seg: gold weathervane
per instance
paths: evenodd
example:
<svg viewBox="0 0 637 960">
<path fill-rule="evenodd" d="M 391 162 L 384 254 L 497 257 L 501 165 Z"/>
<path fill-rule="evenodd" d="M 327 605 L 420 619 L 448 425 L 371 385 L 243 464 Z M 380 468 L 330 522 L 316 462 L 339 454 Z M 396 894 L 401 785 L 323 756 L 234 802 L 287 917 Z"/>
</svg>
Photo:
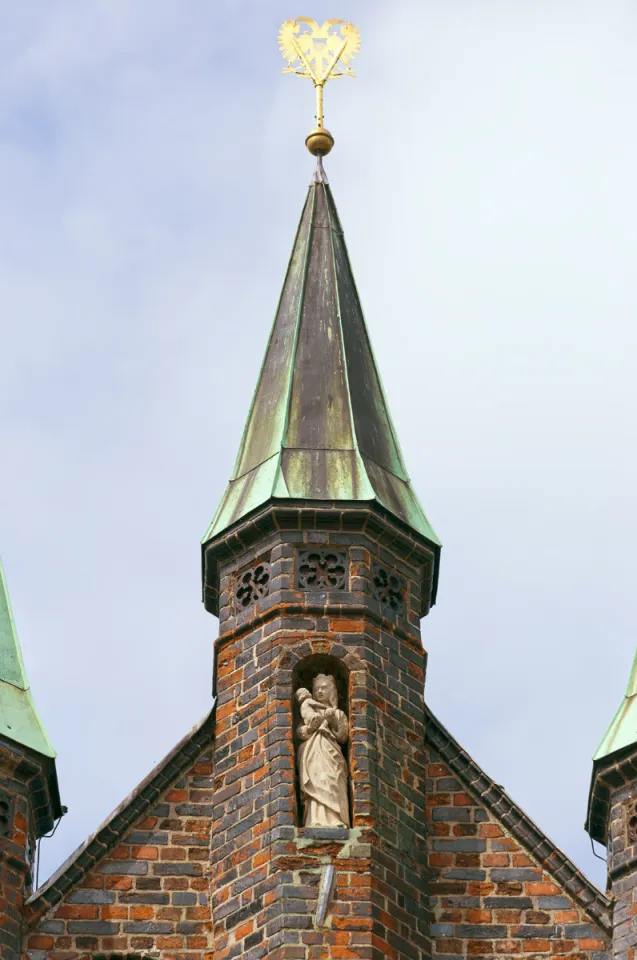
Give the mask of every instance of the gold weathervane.
<svg viewBox="0 0 637 960">
<path fill-rule="evenodd" d="M 334 144 L 334 138 L 323 124 L 323 87 L 328 80 L 344 76 L 355 76 L 350 64 L 360 48 L 360 32 L 353 23 L 337 19 L 328 20 L 321 26 L 315 20 L 301 16 L 295 20 L 288 20 L 281 27 L 279 33 L 279 44 L 282 56 L 288 62 L 283 73 L 293 73 L 312 80 L 316 93 L 316 126 L 307 137 L 305 142 L 308 149 L 315 156 L 323 156 L 330 152 Z"/>
</svg>

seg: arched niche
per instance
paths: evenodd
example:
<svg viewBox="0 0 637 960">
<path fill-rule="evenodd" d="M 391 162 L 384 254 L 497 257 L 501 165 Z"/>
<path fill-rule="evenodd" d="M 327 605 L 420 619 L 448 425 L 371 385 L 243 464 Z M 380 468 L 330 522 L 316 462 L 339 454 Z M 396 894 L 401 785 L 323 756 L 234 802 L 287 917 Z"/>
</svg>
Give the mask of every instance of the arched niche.
<svg viewBox="0 0 637 960">
<path fill-rule="evenodd" d="M 297 731 L 302 722 L 300 707 L 296 697 L 297 690 L 304 687 L 311 691 L 314 679 L 320 674 L 328 674 L 335 678 L 338 697 L 338 706 L 347 716 L 351 729 L 350 706 L 350 675 L 349 668 L 343 660 L 330 654 L 317 653 L 308 656 L 295 665 L 292 676 L 292 713 L 295 765 L 296 825 L 303 826 L 303 807 L 299 779 L 298 754 L 300 743 Z M 350 752 L 351 736 L 342 747 L 348 771 L 348 795 L 350 823 L 353 823 L 353 803 Z"/>
</svg>

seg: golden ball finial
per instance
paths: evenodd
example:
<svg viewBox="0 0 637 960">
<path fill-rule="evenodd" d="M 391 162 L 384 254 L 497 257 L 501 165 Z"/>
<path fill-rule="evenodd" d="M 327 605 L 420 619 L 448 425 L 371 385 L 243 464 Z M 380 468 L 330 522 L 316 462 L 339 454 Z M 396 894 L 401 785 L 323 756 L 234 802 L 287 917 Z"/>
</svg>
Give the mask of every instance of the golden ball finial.
<svg viewBox="0 0 637 960">
<path fill-rule="evenodd" d="M 326 129 L 322 127 L 317 127 L 310 132 L 305 140 L 306 147 L 313 156 L 326 156 L 331 150 L 334 145 L 334 139 L 331 133 Z"/>
</svg>

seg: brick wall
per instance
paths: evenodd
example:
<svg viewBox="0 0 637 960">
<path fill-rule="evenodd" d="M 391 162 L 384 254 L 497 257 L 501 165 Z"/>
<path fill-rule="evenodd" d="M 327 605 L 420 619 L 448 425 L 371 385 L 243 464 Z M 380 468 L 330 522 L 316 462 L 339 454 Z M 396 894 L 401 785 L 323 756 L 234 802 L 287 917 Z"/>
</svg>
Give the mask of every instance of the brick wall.
<svg viewBox="0 0 637 960">
<path fill-rule="evenodd" d="M 609 845 L 609 878 L 614 899 L 613 910 L 613 948 L 612 952 L 614 960 L 633 960 L 637 943 L 637 793 L 634 782 L 630 781 L 609 793 L 608 831 Z M 627 776 L 634 776 L 635 767 L 633 759 L 632 769 Z"/>
<path fill-rule="evenodd" d="M 342 512 L 319 524 L 316 510 L 309 519 L 302 512 L 284 529 L 263 532 L 248 546 L 238 539 L 217 564 L 221 630 L 216 645 L 216 710 L 163 764 L 27 906 L 31 924 L 26 947 L 30 960 L 75 960 L 137 954 L 173 960 L 347 960 L 419 960 L 509 956 L 601 960 L 605 955 L 604 925 L 608 926 L 608 903 L 526 818 L 526 830 L 537 846 L 524 846 L 518 830 L 503 825 L 525 818 L 438 724 L 436 728 L 422 701 L 426 657 L 420 641 L 420 615 L 429 603 L 422 592 L 432 580 L 423 567 L 431 560 L 402 533 L 388 528 L 356 531 Z M 318 672 L 333 672 L 340 682 L 341 706 L 349 715 L 351 737 L 347 752 L 353 821 L 350 829 L 303 828 L 295 785 L 294 690 Z M 335 880 L 324 918 L 317 916 L 318 899 L 333 868 Z M 500 814 L 461 783 L 481 783 L 477 795 L 497 794 Z M 531 850 L 541 850 L 553 869 L 543 867 Z M 330 585 L 311 581 L 318 571 Z"/>
<path fill-rule="evenodd" d="M 217 645 L 217 725 L 215 741 L 215 797 L 213 818 L 212 873 L 215 960 L 272 958 L 423 958 L 429 956 L 424 789 L 422 700 L 425 660 L 419 634 L 422 570 L 367 537 L 342 530 L 320 530 L 314 529 L 278 532 L 222 565 L 220 588 L 220 635 Z M 348 692 L 341 706 L 349 713 L 353 827 L 342 835 L 316 835 L 301 826 L 296 794 L 293 701 L 296 677 L 312 666 L 348 676 Z M 299 585 L 299 553 L 305 549 L 347 552 L 348 582 L 338 590 Z M 404 585 L 404 604 L 396 609 L 376 598 L 373 581 L 380 565 Z M 323 926 L 316 925 L 317 894 L 328 864 L 336 868 L 336 888 Z M 267 563 L 270 579 L 266 591 L 243 609 L 237 602 L 238 594 Z"/>
<path fill-rule="evenodd" d="M 32 865 L 29 850 L 33 850 L 34 830 L 30 807 L 28 784 L 25 777 L 19 773 L 19 759 L 12 750 L 0 747 L 0 958 L 14 958 L 20 955 L 23 905 L 26 897 L 30 892 L 32 880 Z"/>
<path fill-rule="evenodd" d="M 480 801 L 467 791 L 433 749 L 428 757 L 427 816 L 431 833 L 429 861 L 432 872 L 431 893 L 433 956 L 446 960 L 453 958 L 509 956 L 606 960 L 607 940 L 602 931 L 556 880 L 545 870 Z"/>
<path fill-rule="evenodd" d="M 212 756 L 209 748 L 130 828 L 102 861 L 89 870 L 61 902 L 42 915 L 36 913 L 32 918 L 25 949 L 30 960 L 74 960 L 96 955 L 148 954 L 200 960 L 209 947 L 210 925 L 209 883 L 210 839 L 210 818 L 212 810 Z M 75 877 L 71 869 L 69 880 L 70 887 Z"/>
</svg>

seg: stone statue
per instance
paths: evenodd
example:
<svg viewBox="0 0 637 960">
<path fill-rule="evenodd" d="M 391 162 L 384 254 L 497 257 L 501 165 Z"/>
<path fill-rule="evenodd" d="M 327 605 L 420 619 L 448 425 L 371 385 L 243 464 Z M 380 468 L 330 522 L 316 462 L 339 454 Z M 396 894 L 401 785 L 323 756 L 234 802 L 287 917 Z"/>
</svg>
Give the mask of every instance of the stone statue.
<svg viewBox="0 0 637 960">
<path fill-rule="evenodd" d="M 313 681 L 312 693 L 306 688 L 299 688 L 295 694 L 300 707 L 302 722 L 297 731 L 301 744 L 298 750 L 298 762 L 301 796 L 304 809 L 303 825 L 307 827 L 349 827 L 348 778 L 348 767 L 340 745 L 347 743 L 349 732 L 348 720 L 344 712 L 338 708 L 338 696 L 334 676 L 319 673 Z"/>
</svg>

